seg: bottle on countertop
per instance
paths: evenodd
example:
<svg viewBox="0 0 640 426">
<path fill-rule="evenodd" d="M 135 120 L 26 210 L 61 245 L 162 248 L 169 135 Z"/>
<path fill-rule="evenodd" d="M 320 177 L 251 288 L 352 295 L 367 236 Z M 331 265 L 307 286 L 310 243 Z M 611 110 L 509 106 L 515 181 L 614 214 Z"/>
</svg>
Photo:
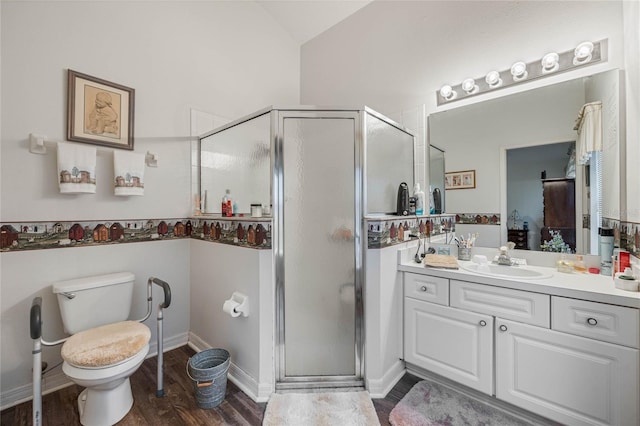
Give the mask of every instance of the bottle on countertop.
<svg viewBox="0 0 640 426">
<path fill-rule="evenodd" d="M 416 200 L 415 214 L 420 215 L 424 214 L 425 199 L 425 195 L 423 191 L 421 190 L 420 185 L 417 181 L 414 185 L 414 196 Z"/>
<path fill-rule="evenodd" d="M 601 257 L 600 273 L 603 275 L 612 275 L 612 259 L 614 248 L 614 230 L 609 228 L 599 228 L 599 253 Z"/>
<path fill-rule="evenodd" d="M 225 194 L 222 199 L 222 208 L 221 212 L 223 217 L 231 217 L 233 213 L 232 200 L 231 201 L 230 190 L 226 188 L 225 193 Z"/>
<path fill-rule="evenodd" d="M 571 273 L 574 272 L 574 263 L 571 261 L 567 259 L 566 254 L 562 253 L 559 260 L 557 260 L 556 264 L 558 273 L 559 272 L 567 273 Z"/>
<path fill-rule="evenodd" d="M 587 273 L 588 270 L 584 262 L 583 257 L 582 255 L 578 255 L 576 260 L 574 264 L 574 268 L 575 272 L 582 273 Z"/>
</svg>

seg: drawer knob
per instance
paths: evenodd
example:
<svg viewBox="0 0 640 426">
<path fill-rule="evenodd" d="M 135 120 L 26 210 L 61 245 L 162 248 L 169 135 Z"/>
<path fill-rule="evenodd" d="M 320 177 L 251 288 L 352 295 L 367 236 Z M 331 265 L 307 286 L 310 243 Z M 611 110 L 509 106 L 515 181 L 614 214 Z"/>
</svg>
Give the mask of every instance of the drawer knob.
<svg viewBox="0 0 640 426">
<path fill-rule="evenodd" d="M 479 325 L 483 327 L 487 325 L 486 321 L 484 320 L 480 320 L 479 323 Z"/>
<path fill-rule="evenodd" d="M 587 321 L 588 324 L 592 326 L 598 325 L 596 324 L 598 323 L 597 320 L 595 318 L 588 318 Z"/>
<path fill-rule="evenodd" d="M 427 287 L 423 285 L 423 286 L 420 287 L 420 291 L 425 292 L 427 291 Z"/>
<path fill-rule="evenodd" d="M 500 331 L 504 332 L 508 330 L 506 329 L 508 329 L 506 325 L 500 325 L 499 327 Z"/>
</svg>

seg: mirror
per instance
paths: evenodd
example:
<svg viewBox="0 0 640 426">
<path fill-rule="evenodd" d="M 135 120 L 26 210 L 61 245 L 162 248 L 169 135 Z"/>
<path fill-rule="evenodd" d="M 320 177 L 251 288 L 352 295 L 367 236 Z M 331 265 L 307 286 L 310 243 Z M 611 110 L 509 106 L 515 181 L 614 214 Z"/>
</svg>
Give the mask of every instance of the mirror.
<svg viewBox="0 0 640 426">
<path fill-rule="evenodd" d="M 620 182 L 619 99 L 620 71 L 614 70 L 587 77 L 580 78 L 461 107 L 434 114 L 429 117 L 429 142 L 447 152 L 447 171 L 476 170 L 476 187 L 472 189 L 446 190 L 447 212 L 479 219 L 478 224 L 456 224 L 457 233 L 480 232 L 477 245 L 495 247 L 505 244 L 508 237 L 508 228 L 514 228 L 513 215 L 517 209 L 516 228 L 522 230 L 524 221 L 528 221 L 529 231 L 527 237 L 530 249 L 540 248 L 544 218 L 527 207 L 514 207 L 518 202 L 508 195 L 508 186 L 523 183 L 518 192 L 520 197 L 529 198 L 540 197 L 543 191 L 542 172 L 548 170 L 547 179 L 566 177 L 556 173 L 552 162 L 569 163 L 564 146 L 555 155 L 554 144 L 575 143 L 577 136 L 574 125 L 581 108 L 585 103 L 602 100 L 603 151 L 600 155 L 602 184 L 600 193 L 591 185 L 594 175 L 594 167 L 575 166 L 575 195 L 576 253 L 597 254 L 597 223 L 591 218 L 605 218 L 618 219 L 613 212 L 618 212 L 620 203 L 619 186 Z M 531 153 L 522 160 L 528 169 L 511 164 L 519 149 L 538 147 L 539 163 Z M 496 216 L 500 226 L 490 226 Z"/>
</svg>

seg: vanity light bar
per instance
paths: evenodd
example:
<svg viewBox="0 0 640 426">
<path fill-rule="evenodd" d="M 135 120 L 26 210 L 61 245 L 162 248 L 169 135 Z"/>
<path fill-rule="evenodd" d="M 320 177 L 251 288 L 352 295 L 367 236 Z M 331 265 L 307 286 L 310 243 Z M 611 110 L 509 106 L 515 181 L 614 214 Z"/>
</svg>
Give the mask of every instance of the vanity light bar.
<svg viewBox="0 0 640 426">
<path fill-rule="evenodd" d="M 468 78 L 461 83 L 454 86 L 446 84 L 436 92 L 437 106 L 495 90 L 563 72 L 569 71 L 577 68 L 602 62 L 607 61 L 607 39 L 594 42 L 582 42 L 576 48 L 562 52 L 548 52 L 543 58 L 527 63 L 519 61 L 514 63 L 511 68 L 503 71 L 492 70 L 485 76 L 476 79 Z"/>
</svg>

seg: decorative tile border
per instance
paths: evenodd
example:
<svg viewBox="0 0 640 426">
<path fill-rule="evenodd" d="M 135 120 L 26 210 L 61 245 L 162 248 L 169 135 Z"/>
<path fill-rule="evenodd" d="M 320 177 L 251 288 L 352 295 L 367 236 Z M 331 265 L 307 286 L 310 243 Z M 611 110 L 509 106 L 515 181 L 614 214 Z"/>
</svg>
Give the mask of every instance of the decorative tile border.
<svg viewBox="0 0 640 426">
<path fill-rule="evenodd" d="M 457 213 L 455 216 L 456 223 L 461 224 L 471 224 L 494 225 L 500 225 L 500 213 Z"/>
<path fill-rule="evenodd" d="M 403 217 L 379 219 L 366 219 L 368 248 L 372 249 L 387 247 L 402 243 L 416 237 L 408 237 L 408 235 L 422 235 L 433 236 L 455 231 L 455 217 L 452 215 L 441 215 L 443 216 L 426 217 L 422 218 L 416 217 Z"/>
<path fill-rule="evenodd" d="M 95 221 L 24 222 L 8 222 L 0 225 L 0 252 L 7 252 L 113 244 L 187 238 L 196 238 L 214 242 L 263 249 L 271 249 L 271 223 L 269 219 L 257 221 L 251 217 L 241 221 L 237 218 L 213 219 L 200 219 L 181 218 L 177 219 L 150 219 Z"/>
<path fill-rule="evenodd" d="M 616 219 L 604 218 L 602 220 L 602 226 L 606 228 L 610 228 L 614 230 L 614 245 L 630 252 L 634 257 L 640 257 L 640 223 L 621 221 Z"/>
<path fill-rule="evenodd" d="M 201 239 L 214 242 L 258 249 L 271 249 L 272 229 L 271 219 L 262 219 L 234 217 L 235 218 L 212 218 L 192 219 L 194 226 L 194 231 L 191 236 L 192 238 Z"/>
</svg>

